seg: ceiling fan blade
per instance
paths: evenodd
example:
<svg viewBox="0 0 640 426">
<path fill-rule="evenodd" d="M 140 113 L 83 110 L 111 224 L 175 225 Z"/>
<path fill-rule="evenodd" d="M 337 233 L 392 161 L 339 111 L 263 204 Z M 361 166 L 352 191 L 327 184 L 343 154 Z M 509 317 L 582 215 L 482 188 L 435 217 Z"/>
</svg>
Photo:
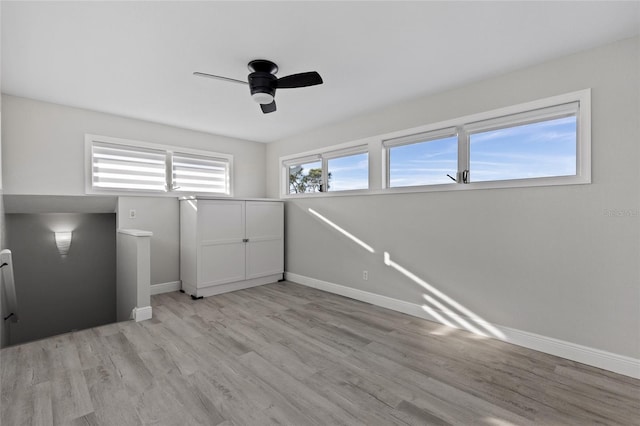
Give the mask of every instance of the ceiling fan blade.
<svg viewBox="0 0 640 426">
<path fill-rule="evenodd" d="M 244 84 L 246 85 L 249 83 L 246 81 L 244 81 L 226 77 L 209 74 L 200 72 L 194 72 L 193 75 L 201 77 L 205 77 L 225 81 Z"/>
<path fill-rule="evenodd" d="M 273 101 L 269 104 L 260 104 L 261 109 L 264 114 L 270 113 L 276 111 L 276 105 L 275 101 Z"/>
<path fill-rule="evenodd" d="M 308 72 L 290 75 L 277 79 L 277 88 L 291 88 L 304 87 L 316 85 L 324 83 L 321 77 L 317 72 L 313 71 L 312 72 Z"/>
</svg>

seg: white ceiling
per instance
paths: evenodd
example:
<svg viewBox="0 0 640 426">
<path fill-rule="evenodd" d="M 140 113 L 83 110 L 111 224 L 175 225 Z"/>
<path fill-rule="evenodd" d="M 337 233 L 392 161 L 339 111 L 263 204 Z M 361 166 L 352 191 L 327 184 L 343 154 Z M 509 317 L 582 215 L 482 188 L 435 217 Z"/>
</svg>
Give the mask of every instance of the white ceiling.
<svg viewBox="0 0 640 426">
<path fill-rule="evenodd" d="M 8 94 L 95 110 L 202 131 L 267 143 L 369 111 L 638 34 L 640 27 L 640 1 L 627 2 L 199 2 L 2 2 L 2 91 Z M 248 61 L 258 58 L 270 59 L 280 66 L 278 77 L 316 69 L 325 81 L 324 85 L 298 89 L 280 89 L 276 95 L 278 111 L 264 116 L 250 97 L 247 86 L 192 76 L 194 70 L 246 80 Z"/>
</svg>

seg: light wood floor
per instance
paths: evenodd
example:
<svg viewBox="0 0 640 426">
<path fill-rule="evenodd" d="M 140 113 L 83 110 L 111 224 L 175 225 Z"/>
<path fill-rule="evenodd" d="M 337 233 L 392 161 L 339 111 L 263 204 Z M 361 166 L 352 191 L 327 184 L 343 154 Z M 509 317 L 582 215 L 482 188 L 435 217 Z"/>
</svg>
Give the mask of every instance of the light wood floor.
<svg viewBox="0 0 640 426">
<path fill-rule="evenodd" d="M 6 426 L 29 425 L 315 425 L 570 425 L 610 424 L 639 425 L 640 416 L 640 381 L 490 339 L 481 339 L 474 335 L 342 297 L 290 283 L 278 283 L 195 301 L 177 292 L 152 297 L 154 319 L 140 323 L 126 322 L 68 334 L 1 350 L 1 424 Z"/>
</svg>

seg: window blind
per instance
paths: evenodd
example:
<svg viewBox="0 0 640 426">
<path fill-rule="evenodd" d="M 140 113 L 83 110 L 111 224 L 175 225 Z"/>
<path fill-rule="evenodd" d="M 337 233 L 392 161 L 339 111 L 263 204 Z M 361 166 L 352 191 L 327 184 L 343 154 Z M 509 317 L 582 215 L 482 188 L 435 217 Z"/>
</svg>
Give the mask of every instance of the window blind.
<svg viewBox="0 0 640 426">
<path fill-rule="evenodd" d="M 186 192 L 202 192 L 221 193 L 228 194 L 230 190 L 229 185 L 229 160 L 221 158 L 215 158 L 177 153 L 173 153 L 172 158 L 172 190 Z"/>
<path fill-rule="evenodd" d="M 166 155 L 164 151 L 131 147 L 94 141 L 92 147 L 92 183 L 94 187 L 129 190 L 166 191 Z"/>
</svg>

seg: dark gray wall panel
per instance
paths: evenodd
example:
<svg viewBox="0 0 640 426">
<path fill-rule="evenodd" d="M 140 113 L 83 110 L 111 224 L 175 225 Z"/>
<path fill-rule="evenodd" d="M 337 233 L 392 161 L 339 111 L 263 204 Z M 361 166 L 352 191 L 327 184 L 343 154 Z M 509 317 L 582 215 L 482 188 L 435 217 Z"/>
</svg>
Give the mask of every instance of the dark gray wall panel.
<svg viewBox="0 0 640 426">
<path fill-rule="evenodd" d="M 115 300 L 116 280 L 115 214 L 53 214 L 6 214 L 8 246 L 13 254 L 16 289 L 21 316 L 19 323 L 11 325 L 11 345 L 71 331 L 114 322 L 116 318 Z M 64 257 L 60 255 L 55 243 L 54 231 L 74 231 L 69 254 Z"/>
</svg>

